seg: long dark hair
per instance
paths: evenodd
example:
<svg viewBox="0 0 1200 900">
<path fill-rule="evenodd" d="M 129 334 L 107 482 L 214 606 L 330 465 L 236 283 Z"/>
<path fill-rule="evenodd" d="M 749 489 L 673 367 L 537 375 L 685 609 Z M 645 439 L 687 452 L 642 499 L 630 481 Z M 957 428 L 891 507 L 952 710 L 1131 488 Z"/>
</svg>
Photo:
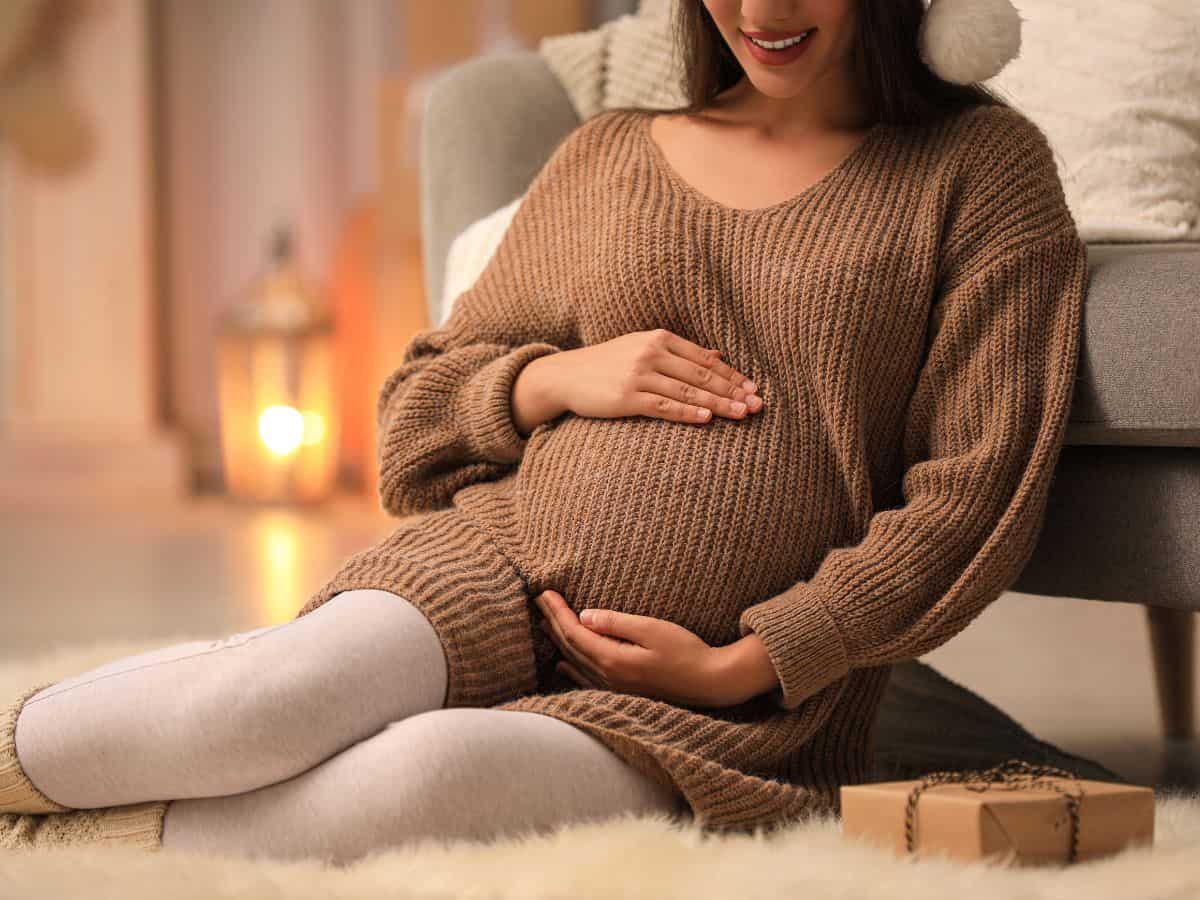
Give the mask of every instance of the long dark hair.
<svg viewBox="0 0 1200 900">
<path fill-rule="evenodd" d="M 1004 99 L 979 83 L 963 85 L 943 80 L 924 64 L 918 53 L 918 30 L 925 12 L 925 0 L 857 0 L 858 32 L 853 52 L 853 64 L 868 94 L 874 120 L 894 124 L 925 124 L 968 107 L 983 104 L 1010 106 Z M 680 86 L 688 102 L 676 112 L 697 113 L 709 105 L 715 97 L 746 76 L 744 70 L 701 0 L 675 0 L 672 26 L 675 45 L 683 64 Z"/>
</svg>

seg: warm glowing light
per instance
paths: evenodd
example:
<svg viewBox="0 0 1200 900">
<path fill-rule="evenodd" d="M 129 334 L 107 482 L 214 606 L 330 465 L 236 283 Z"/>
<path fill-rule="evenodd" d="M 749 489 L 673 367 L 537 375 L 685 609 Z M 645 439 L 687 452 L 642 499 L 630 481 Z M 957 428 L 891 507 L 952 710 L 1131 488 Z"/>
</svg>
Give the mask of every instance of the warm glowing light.
<svg viewBox="0 0 1200 900">
<path fill-rule="evenodd" d="M 283 405 L 276 405 L 265 408 L 258 418 L 258 429 L 259 435 L 268 448 L 277 455 L 286 456 L 296 451 L 304 438 L 305 426 L 305 419 L 297 409 Z"/>
<path fill-rule="evenodd" d="M 303 414 L 303 444 L 308 445 L 320 444 L 325 438 L 327 431 L 325 419 L 320 413 L 312 410 L 305 410 Z"/>
<path fill-rule="evenodd" d="M 234 498 L 270 503 L 312 504 L 330 499 L 338 484 L 339 435 L 336 324 L 328 300 L 304 276 L 296 264 L 289 235 L 282 229 L 272 240 L 271 265 L 227 307 L 220 323 L 218 368 L 222 472 L 227 492 Z"/>
<path fill-rule="evenodd" d="M 288 514 L 281 513 L 263 515 L 255 521 L 256 551 L 255 568 L 259 577 L 255 592 L 262 606 L 265 619 L 271 624 L 286 621 L 295 615 L 297 604 L 304 601 L 305 559 L 302 550 L 303 537 L 296 518 Z"/>
</svg>

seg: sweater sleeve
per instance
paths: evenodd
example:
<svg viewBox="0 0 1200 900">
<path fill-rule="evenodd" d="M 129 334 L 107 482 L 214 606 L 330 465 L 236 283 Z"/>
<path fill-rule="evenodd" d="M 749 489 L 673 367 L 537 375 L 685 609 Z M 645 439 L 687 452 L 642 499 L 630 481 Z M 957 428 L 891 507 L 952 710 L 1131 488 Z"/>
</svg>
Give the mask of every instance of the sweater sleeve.
<svg viewBox="0 0 1200 900">
<path fill-rule="evenodd" d="M 829 550 L 811 578 L 742 611 L 739 621 L 740 634 L 758 633 L 781 683 L 772 693 L 777 705 L 790 710 L 855 668 L 888 664 L 918 657 L 948 642 L 1009 587 L 1030 558 L 1042 528 L 1050 483 L 1064 440 L 1077 369 L 1083 305 L 1087 286 L 1087 251 L 1069 215 L 1047 146 L 1036 136 L 1021 160 L 1019 144 L 970 195 L 996 209 L 1025 211 L 989 217 L 967 205 L 958 220 L 971 228 L 955 246 L 944 285 L 932 304 L 926 354 L 904 418 L 902 465 L 903 505 L 875 513 L 858 544 Z M 1024 194 L 1040 188 L 1043 199 L 1018 203 L 1012 192 Z M 1012 187 L 996 193 L 997 180 Z"/>
<path fill-rule="evenodd" d="M 542 262 L 568 256 L 575 251 L 564 243 L 571 230 L 567 218 L 578 205 L 570 201 L 578 186 L 578 135 L 582 128 L 565 138 L 536 176 L 489 261 L 473 285 L 456 297 L 445 323 L 416 333 L 406 348 L 399 366 L 386 379 L 377 398 L 379 489 L 382 508 L 395 517 L 448 506 L 456 491 L 470 484 L 499 478 L 520 462 L 528 439 L 516 429 L 510 404 L 512 388 L 523 367 L 534 360 L 579 345 L 577 322 L 565 292 L 553 276 L 560 270 Z"/>
</svg>

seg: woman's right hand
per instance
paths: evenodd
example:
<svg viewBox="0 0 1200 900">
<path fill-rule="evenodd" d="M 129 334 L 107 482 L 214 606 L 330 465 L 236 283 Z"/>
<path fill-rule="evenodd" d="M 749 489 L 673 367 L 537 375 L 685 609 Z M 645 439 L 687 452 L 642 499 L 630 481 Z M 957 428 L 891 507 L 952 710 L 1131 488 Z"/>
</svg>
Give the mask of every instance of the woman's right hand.
<svg viewBox="0 0 1200 900">
<path fill-rule="evenodd" d="M 630 333 L 605 342 L 554 354 L 558 377 L 555 390 L 563 407 L 581 417 L 612 418 L 640 415 L 695 424 L 711 420 L 712 413 L 737 420 L 761 409 L 762 401 L 753 382 L 720 359 L 720 351 L 700 346 L 664 328 Z"/>
</svg>

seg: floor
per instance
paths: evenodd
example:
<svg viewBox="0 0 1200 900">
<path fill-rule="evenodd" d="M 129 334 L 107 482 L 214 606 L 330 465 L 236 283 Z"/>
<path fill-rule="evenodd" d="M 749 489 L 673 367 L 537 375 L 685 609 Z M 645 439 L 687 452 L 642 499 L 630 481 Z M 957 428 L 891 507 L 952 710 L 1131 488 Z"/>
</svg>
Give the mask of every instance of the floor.
<svg viewBox="0 0 1200 900">
<path fill-rule="evenodd" d="M 170 643 L 200 637 L 215 637 L 289 620 L 343 559 L 389 533 L 390 521 L 374 500 L 342 495 L 322 510 L 257 508 L 210 495 L 180 506 L 85 508 L 0 509 L 0 658 L 9 659 L 74 642 L 131 639 Z M 953 641 L 921 659 L 943 674 L 985 697 L 1042 739 L 1105 764 L 1133 784 L 1199 788 L 1200 746 L 1195 740 L 1166 742 L 1161 740 L 1145 614 L 1141 606 L 1009 593 L 1002 596 Z"/>
</svg>

